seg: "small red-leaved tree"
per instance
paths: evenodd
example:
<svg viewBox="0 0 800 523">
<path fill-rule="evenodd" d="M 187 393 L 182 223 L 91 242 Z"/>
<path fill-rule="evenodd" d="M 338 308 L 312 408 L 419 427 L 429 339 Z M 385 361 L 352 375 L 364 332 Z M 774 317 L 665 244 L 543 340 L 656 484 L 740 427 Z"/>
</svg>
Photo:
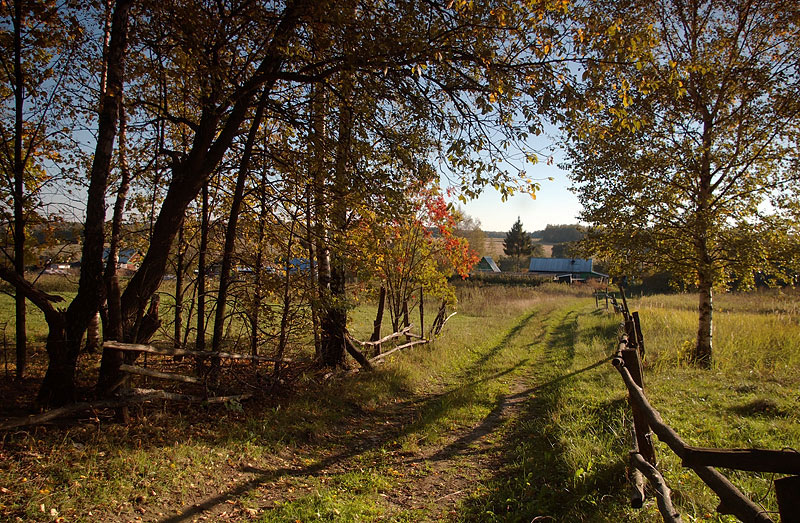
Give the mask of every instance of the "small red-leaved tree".
<svg viewBox="0 0 800 523">
<path fill-rule="evenodd" d="M 455 304 L 455 294 L 447 279 L 456 274 L 465 279 L 479 258 L 477 252 L 471 249 L 466 239 L 455 235 L 456 221 L 451 208 L 434 186 L 424 189 L 411 199 L 408 212 L 387 222 L 370 213 L 365 213 L 361 222 L 358 233 L 352 236 L 352 242 L 372 246 L 372 251 L 362 253 L 365 269 L 376 278 L 384 289 L 393 327 L 395 331 L 408 322 L 409 313 L 422 302 L 422 296 L 438 299 L 450 305 Z"/>
</svg>

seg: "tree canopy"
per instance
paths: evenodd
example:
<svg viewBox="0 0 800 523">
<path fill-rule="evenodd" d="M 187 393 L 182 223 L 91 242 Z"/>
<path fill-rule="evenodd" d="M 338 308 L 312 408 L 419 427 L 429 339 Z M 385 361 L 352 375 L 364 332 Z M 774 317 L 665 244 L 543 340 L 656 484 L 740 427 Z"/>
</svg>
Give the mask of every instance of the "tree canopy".
<svg viewBox="0 0 800 523">
<path fill-rule="evenodd" d="M 751 284 L 754 271 L 766 270 L 775 258 L 777 238 L 796 228 L 797 183 L 798 79 L 798 36 L 800 13 L 795 2 L 751 0 L 686 2 L 659 0 L 593 4 L 595 29 L 608 35 L 605 42 L 594 41 L 589 52 L 597 59 L 582 70 L 583 111 L 573 113 L 567 128 L 568 167 L 584 209 L 581 218 L 592 226 L 587 243 L 593 253 L 616 263 L 612 270 L 621 276 L 640 263 L 673 272 L 699 291 L 699 326 L 693 359 L 704 366 L 712 363 L 712 288 L 725 287 L 734 279 Z"/>
<path fill-rule="evenodd" d="M 20 273 L 0 268 L 0 275 L 14 285 L 18 294 L 45 310 L 51 332 L 48 342 L 51 370 L 40 395 L 43 404 L 70 401 L 75 396 L 74 375 L 82 336 L 95 312 L 104 311 L 104 334 L 124 342 L 146 343 L 161 324 L 155 295 L 168 269 L 181 279 L 175 294 L 175 344 L 188 339 L 181 310 L 186 278 L 196 266 L 196 344 L 205 345 L 206 299 L 212 296 L 204 284 L 216 246 L 222 244 L 223 283 L 218 292 L 213 347 L 219 347 L 221 323 L 230 316 L 228 270 L 245 258 L 286 260 L 305 249 L 315 290 L 295 293 L 309 304 L 322 364 L 341 365 L 347 320 L 348 261 L 353 259 L 348 237 L 372 213 L 379 213 L 381 223 L 414 221 L 419 194 L 443 177 L 458 197 L 466 200 L 490 184 L 506 196 L 518 191 L 534 192 L 539 186 L 514 164 L 512 156 L 535 158 L 526 138 L 541 131 L 545 112 L 559 100 L 571 32 L 565 31 L 566 3 L 499 0 L 483 3 L 456 1 L 346 2 L 234 0 L 225 2 L 120 0 L 73 5 L 75 30 L 86 42 L 70 75 L 60 85 L 47 67 L 29 67 L 30 82 L 46 100 L 57 100 L 62 86 L 70 91 L 77 126 L 92 131 L 70 159 L 54 158 L 73 170 L 75 185 L 87 191 L 80 287 L 66 311 L 59 310 Z M 135 245 L 145 254 L 123 291 L 115 278 L 113 255 L 104 266 L 102 254 L 106 239 L 118 253 L 125 221 L 143 225 Z M 107 395 L 119 382 L 120 351 L 104 351 L 99 391 Z M 23 2 L 3 2 L 3 46 L 12 41 L 14 12 Z M 46 64 L 48 51 L 27 45 L 17 52 L 22 62 Z M 283 321 L 288 318 L 293 286 L 309 284 L 282 278 Z M 248 296 L 255 340 L 262 294 Z M 461 266 L 471 258 L 460 239 L 448 238 Z M 104 229 L 108 195 L 116 195 L 111 233 Z M 52 10 L 32 10 L 31 21 L 50 16 Z M 12 112 L 3 112 L 3 129 L 9 128 Z M 281 328 L 279 353 L 286 346 L 285 329 Z M 47 125 L 62 123 L 53 112 Z M 235 255 L 249 245 L 255 251 Z"/>
</svg>

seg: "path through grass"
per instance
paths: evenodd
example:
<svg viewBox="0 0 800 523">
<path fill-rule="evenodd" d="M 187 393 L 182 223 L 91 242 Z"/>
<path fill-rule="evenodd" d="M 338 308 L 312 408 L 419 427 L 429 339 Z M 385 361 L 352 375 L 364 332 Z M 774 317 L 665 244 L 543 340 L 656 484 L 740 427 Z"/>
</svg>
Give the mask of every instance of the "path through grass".
<svg viewBox="0 0 800 523">
<path fill-rule="evenodd" d="M 652 499 L 640 510 L 629 509 L 624 460 L 630 447 L 630 416 L 621 379 L 608 362 L 617 334 L 618 318 L 594 309 L 594 301 L 560 287 L 546 291 L 516 289 L 462 290 L 462 308 L 438 343 L 394 356 L 376 371 L 319 383 L 317 375 L 302 378 L 290 396 L 222 409 L 163 407 L 143 409 L 136 423 L 125 428 L 99 416 L 74 425 L 53 425 L 5 435 L 0 448 L 0 520 L 134 521 L 255 520 L 267 522 L 358 521 L 652 521 L 660 519 Z M 672 330 L 680 337 L 682 300 L 641 301 L 642 320 L 652 357 L 646 364 L 645 387 L 651 401 L 685 440 L 697 446 L 800 448 L 798 373 L 791 365 L 800 351 L 770 355 L 770 367 L 760 365 L 761 355 L 738 355 L 739 361 L 754 361 L 752 371 L 723 361 L 711 371 L 698 371 L 680 364 L 666 338 Z M 718 500 L 658 442 L 659 461 L 684 520 L 733 521 L 713 512 Z M 732 480 L 755 499 L 774 510 L 769 475 L 733 474 Z M 783 308 L 788 334 L 772 333 L 773 339 L 794 335 L 798 308 Z M 742 314 L 751 324 L 758 316 L 732 306 L 729 314 Z M 720 354 L 736 353 L 721 342 Z M 722 311 L 720 323 L 736 320 Z M 741 339 L 736 343 L 757 344 L 755 340 Z"/>
</svg>

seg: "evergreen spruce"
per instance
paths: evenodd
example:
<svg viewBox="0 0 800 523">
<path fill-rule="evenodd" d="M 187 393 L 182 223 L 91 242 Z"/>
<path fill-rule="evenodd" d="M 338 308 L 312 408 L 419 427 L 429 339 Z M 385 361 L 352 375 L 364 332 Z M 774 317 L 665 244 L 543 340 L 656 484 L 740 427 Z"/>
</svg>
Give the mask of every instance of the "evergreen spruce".
<svg viewBox="0 0 800 523">
<path fill-rule="evenodd" d="M 512 256 L 515 261 L 515 268 L 519 272 L 519 263 L 522 256 L 530 256 L 533 249 L 532 241 L 529 234 L 523 230 L 519 216 L 517 220 L 513 225 L 510 231 L 506 233 L 506 237 L 504 241 L 504 253 L 508 256 Z"/>
</svg>

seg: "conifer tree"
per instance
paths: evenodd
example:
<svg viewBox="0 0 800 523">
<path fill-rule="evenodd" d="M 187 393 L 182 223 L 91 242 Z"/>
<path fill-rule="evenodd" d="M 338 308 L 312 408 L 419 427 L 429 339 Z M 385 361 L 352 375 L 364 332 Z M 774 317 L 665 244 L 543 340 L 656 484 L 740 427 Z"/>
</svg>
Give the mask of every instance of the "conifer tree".
<svg viewBox="0 0 800 523">
<path fill-rule="evenodd" d="M 506 235 L 503 245 L 505 255 L 514 257 L 516 270 L 519 271 L 519 262 L 522 256 L 529 256 L 534 248 L 529 234 L 524 231 L 519 216 L 517 220 L 513 225 L 510 231 Z"/>
</svg>

